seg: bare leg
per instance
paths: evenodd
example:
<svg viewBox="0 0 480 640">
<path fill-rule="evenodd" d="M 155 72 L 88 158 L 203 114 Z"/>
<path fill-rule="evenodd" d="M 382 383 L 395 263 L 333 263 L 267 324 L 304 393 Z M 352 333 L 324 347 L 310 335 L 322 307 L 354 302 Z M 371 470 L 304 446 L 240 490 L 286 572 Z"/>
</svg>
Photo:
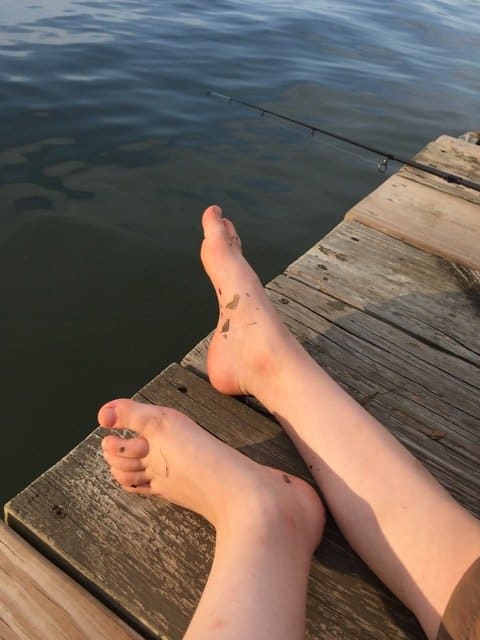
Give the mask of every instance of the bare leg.
<svg viewBox="0 0 480 640">
<path fill-rule="evenodd" d="M 242 256 L 240 242 L 231 222 L 222 218 L 219 207 L 208 207 L 203 216 L 204 238 L 201 255 L 203 263 L 216 291 L 220 310 L 219 321 L 209 349 L 207 366 L 211 383 L 224 394 L 253 394 L 277 417 L 311 470 L 337 523 L 352 546 L 382 580 L 416 615 L 429 638 L 435 638 L 444 611 L 452 591 L 467 568 L 480 554 L 480 523 L 457 503 L 398 441 L 333 381 L 310 357 L 281 323 L 255 274 Z"/>
<path fill-rule="evenodd" d="M 320 541 L 324 524 L 324 510 L 316 493 L 307 483 L 274 469 L 261 466 L 219 441 L 182 414 L 172 409 L 144 405 L 128 400 L 117 400 L 106 405 L 99 411 L 99 423 L 106 428 L 130 428 L 140 436 L 125 440 L 116 435 L 107 436 L 102 443 L 105 459 L 110 465 L 113 476 L 128 492 L 143 495 L 159 495 L 204 516 L 215 526 L 217 535 L 215 555 L 209 579 L 197 609 L 185 636 L 189 640 L 244 640 L 248 638 L 254 640 L 299 640 L 304 637 L 306 592 L 311 556 Z"/>
</svg>

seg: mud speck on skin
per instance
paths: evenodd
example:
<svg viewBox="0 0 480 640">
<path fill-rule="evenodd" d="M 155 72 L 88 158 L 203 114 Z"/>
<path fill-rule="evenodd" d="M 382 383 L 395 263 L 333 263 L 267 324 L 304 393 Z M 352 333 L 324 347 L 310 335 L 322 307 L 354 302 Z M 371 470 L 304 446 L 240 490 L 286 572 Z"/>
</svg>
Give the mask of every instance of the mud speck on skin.
<svg viewBox="0 0 480 640">
<path fill-rule="evenodd" d="M 123 453 L 125 452 L 125 448 L 124 446 L 120 446 L 119 449 L 119 453 Z"/>
<path fill-rule="evenodd" d="M 229 331 L 230 321 L 228 318 L 223 324 L 222 327 L 221 331 L 222 333 L 226 333 Z"/>
<path fill-rule="evenodd" d="M 221 297 L 222 293 L 222 292 L 220 288 L 218 288 L 218 292 Z"/>
<path fill-rule="evenodd" d="M 232 310 L 236 309 L 238 306 L 240 295 L 237 293 L 236 292 L 230 302 L 226 304 L 226 308 Z"/>
<path fill-rule="evenodd" d="M 285 483 L 290 484 L 291 482 L 291 480 L 287 474 L 283 474 L 283 481 L 284 479 Z"/>
</svg>

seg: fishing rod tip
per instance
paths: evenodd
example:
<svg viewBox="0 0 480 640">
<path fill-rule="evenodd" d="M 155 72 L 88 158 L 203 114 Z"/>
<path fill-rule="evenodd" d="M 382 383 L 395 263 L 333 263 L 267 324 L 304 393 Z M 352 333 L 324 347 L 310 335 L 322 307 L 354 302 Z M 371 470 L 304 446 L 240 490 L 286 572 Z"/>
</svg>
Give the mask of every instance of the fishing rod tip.
<svg viewBox="0 0 480 640">
<path fill-rule="evenodd" d="M 207 95 L 210 96 L 221 98 L 230 102 L 234 99 L 231 97 L 219 92 L 211 90 L 207 90 Z"/>
</svg>

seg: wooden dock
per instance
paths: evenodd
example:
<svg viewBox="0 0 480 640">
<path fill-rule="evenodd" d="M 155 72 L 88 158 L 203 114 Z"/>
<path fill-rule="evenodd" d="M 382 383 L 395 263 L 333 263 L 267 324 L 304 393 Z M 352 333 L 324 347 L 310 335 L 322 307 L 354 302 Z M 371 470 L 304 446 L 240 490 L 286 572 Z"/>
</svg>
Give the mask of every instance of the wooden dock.
<svg viewBox="0 0 480 640">
<path fill-rule="evenodd" d="M 404 167 L 358 204 L 335 229 L 267 285 L 267 291 L 285 323 L 329 374 L 397 436 L 465 507 L 480 518 L 480 336 L 478 320 L 480 309 L 480 193 Z M 145 499 L 124 493 L 112 480 L 100 453 L 101 429 L 97 430 L 4 507 L 7 524 L 109 608 L 146 638 L 181 639 L 205 584 L 213 554 L 214 530 L 200 517 L 156 498 Z M 312 562 L 307 611 L 307 639 L 419 640 L 425 637 L 413 616 L 391 595 L 353 552 L 330 519 L 323 540 Z M 218 394 L 205 380 L 206 337 L 180 364 L 172 364 L 134 396 L 141 401 L 172 406 L 186 413 L 219 438 L 256 460 L 311 480 L 307 469 L 278 424 L 254 403 Z M 416 159 L 480 183 L 480 146 L 443 135 L 417 155 Z M 21 587 L 14 571 L 5 570 L 7 559 L 0 547 L 0 569 L 7 577 L 0 588 L 0 636 L 7 638 L 37 638 L 34 633 L 15 634 L 8 617 L 19 603 L 8 595 Z M 42 637 L 103 638 L 78 624 L 76 633 Z M 18 570 L 37 577 L 44 570 L 28 559 Z M 87 609 L 77 608 L 75 616 L 88 616 Z"/>
</svg>

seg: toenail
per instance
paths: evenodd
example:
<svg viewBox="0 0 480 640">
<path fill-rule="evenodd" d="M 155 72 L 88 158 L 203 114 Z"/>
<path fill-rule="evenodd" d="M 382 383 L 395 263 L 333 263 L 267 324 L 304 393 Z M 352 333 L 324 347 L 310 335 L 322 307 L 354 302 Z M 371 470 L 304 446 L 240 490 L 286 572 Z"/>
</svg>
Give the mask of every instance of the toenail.
<svg viewBox="0 0 480 640">
<path fill-rule="evenodd" d="M 104 422 L 110 425 L 110 424 L 114 424 L 116 420 L 116 412 L 114 408 L 110 406 L 106 406 L 103 412 L 103 418 Z"/>
</svg>

